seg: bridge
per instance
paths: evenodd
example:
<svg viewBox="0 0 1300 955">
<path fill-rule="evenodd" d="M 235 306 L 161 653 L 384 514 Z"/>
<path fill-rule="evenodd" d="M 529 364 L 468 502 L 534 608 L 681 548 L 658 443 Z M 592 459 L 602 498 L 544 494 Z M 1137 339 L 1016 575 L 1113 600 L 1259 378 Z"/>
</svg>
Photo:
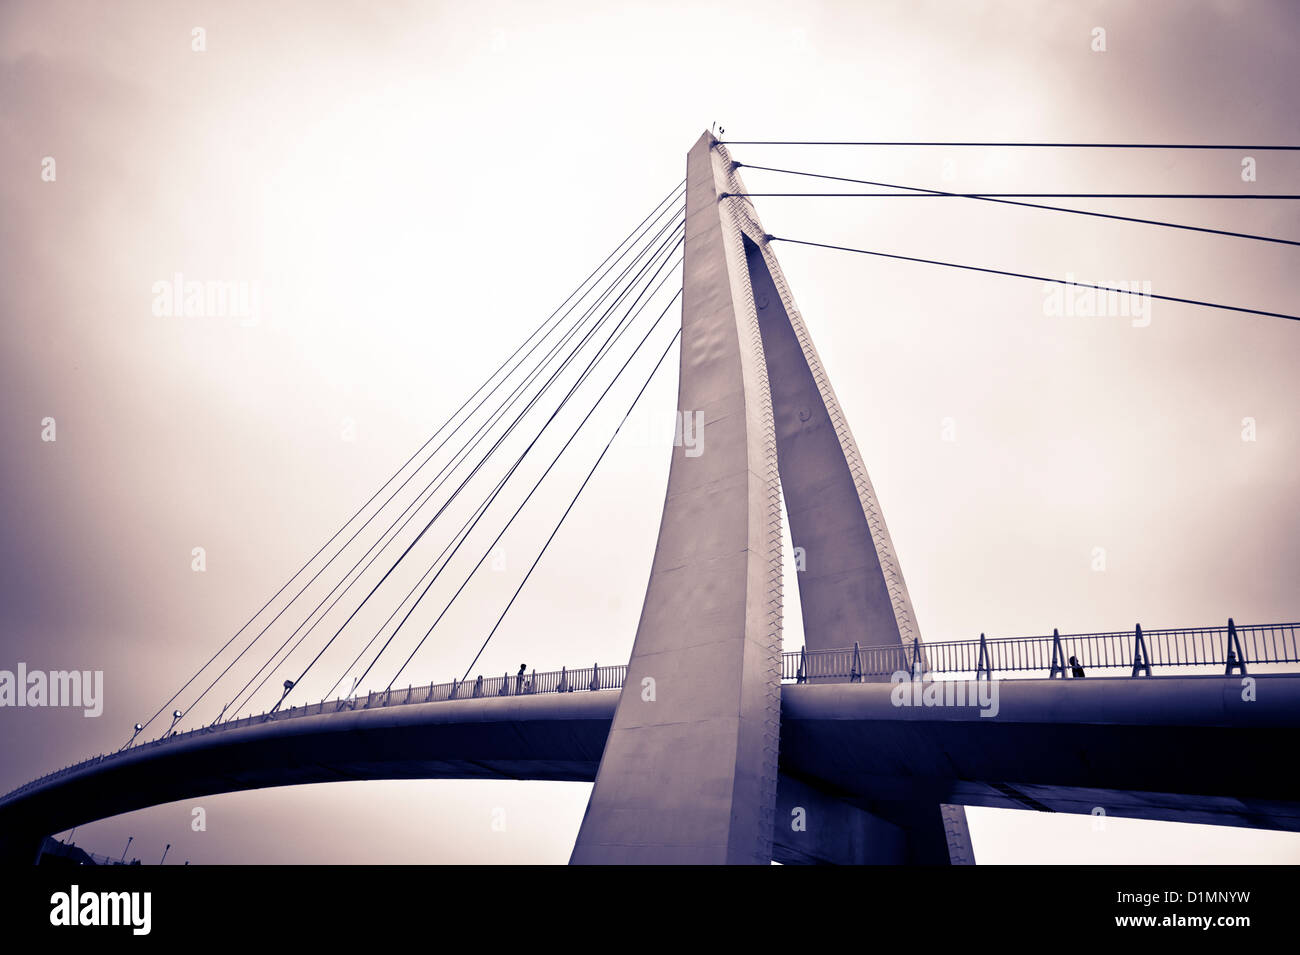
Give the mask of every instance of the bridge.
<svg viewBox="0 0 1300 955">
<path fill-rule="evenodd" d="M 913 646 L 858 647 L 783 654 L 781 770 L 773 859 L 788 863 L 852 860 L 837 842 L 847 831 L 898 847 L 907 844 L 900 827 L 886 821 L 905 800 L 1300 831 L 1300 805 L 1290 784 L 1271 770 L 1271 757 L 1297 727 L 1300 675 L 1265 673 L 1263 688 L 1243 697 L 1241 673 L 1300 662 L 1297 623 L 1237 627 L 1228 626 L 958 641 Z M 618 664 L 409 687 L 291 707 L 161 736 L 51 772 L 0 798 L 5 831 L 57 832 L 100 818 L 179 799 L 272 786 L 348 779 L 473 778 L 594 781 L 627 668 Z M 939 676 L 960 684 L 970 706 L 943 709 L 940 721 L 897 705 L 897 687 L 932 686 Z M 1251 768 L 1246 777 L 1209 777 L 1185 757 L 1186 747 L 1211 741 Z M 1059 663 L 1072 657 L 1088 670 L 1132 667 L 1135 659 L 1156 668 L 1136 700 L 1128 677 L 1079 680 Z M 834 808 L 831 840 L 816 819 L 810 837 L 782 825 L 803 804 Z M 979 706 L 980 672 L 1000 675 L 996 713 Z M 1159 676 L 1159 669 L 1229 667 L 1239 675 Z M 862 681 L 889 675 L 889 684 Z M 1154 649 L 1145 657 L 1138 640 Z"/>
<path fill-rule="evenodd" d="M 1300 790 L 1273 766 L 1300 729 L 1300 674 L 1281 672 L 1300 662 L 1295 623 L 1220 626 L 936 642 L 924 640 L 867 470 L 727 146 L 706 132 L 688 154 L 687 177 L 341 529 L 115 753 L 102 754 L 41 777 L 0 798 L 0 856 L 30 862 L 47 835 L 106 816 L 199 795 L 334 780 L 422 778 L 565 780 L 595 783 L 571 861 L 578 863 L 974 863 L 963 805 L 1300 830 Z M 626 664 L 469 678 L 484 649 L 455 681 L 400 685 L 400 676 L 619 380 L 655 336 L 659 356 L 609 439 L 611 443 L 680 337 L 679 417 L 657 547 L 632 654 Z M 422 637 L 403 629 L 518 473 L 535 473 L 541 435 L 600 380 L 596 372 L 663 298 L 678 264 L 682 282 L 630 353 Z M 408 556 L 450 522 L 460 494 L 508 452 L 529 421 L 542 424 L 404 597 L 387 600 L 393 611 L 318 702 L 298 703 L 317 665 Z M 214 715 L 189 729 L 176 728 L 228 675 L 236 686 L 252 666 L 243 659 L 346 550 L 463 428 L 459 449 Z M 798 572 L 805 648 L 782 652 L 782 504 L 795 542 L 810 559 Z M 305 642 L 385 552 L 405 548 L 323 645 Z M 357 693 L 386 652 L 407 637 L 414 645 L 385 687 Z M 585 479 L 484 640 L 487 647 L 581 494 Z M 310 661 L 273 701 L 260 694 L 272 674 L 303 648 Z M 361 515 L 441 433 L 442 441 L 362 523 Z M 183 696 L 161 736 L 142 742 L 142 733 Z M 307 572 L 355 521 L 360 526 L 313 575 Z M 659 332 L 680 297 L 681 328 Z M 307 581 L 272 617 L 272 607 L 301 576 Z M 1232 772 L 1199 755 L 1230 754 Z M 237 715 L 256 699 L 268 699 L 262 712 Z M 330 695 L 357 669 L 352 692 Z"/>
</svg>

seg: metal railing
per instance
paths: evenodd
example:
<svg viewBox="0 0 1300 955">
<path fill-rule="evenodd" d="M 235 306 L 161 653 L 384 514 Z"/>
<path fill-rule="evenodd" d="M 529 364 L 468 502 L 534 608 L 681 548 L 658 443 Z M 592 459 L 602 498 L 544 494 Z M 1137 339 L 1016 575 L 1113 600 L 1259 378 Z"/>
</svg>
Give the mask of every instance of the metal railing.
<svg viewBox="0 0 1300 955">
<path fill-rule="evenodd" d="M 910 672 L 914 665 L 914 656 L 918 655 L 926 672 L 931 669 L 925 665 L 929 643 L 910 646 L 871 646 L 783 653 L 782 682 L 836 682 L 853 681 L 864 677 L 887 676 L 899 671 Z"/>
<path fill-rule="evenodd" d="M 782 681 L 796 683 L 845 682 L 889 677 L 898 672 L 912 672 L 919 660 L 922 671 L 932 674 L 974 674 L 1013 673 L 1031 676 L 1070 676 L 1072 657 L 1084 671 L 1117 668 L 1147 675 L 1156 668 L 1208 666 L 1223 667 L 1226 672 L 1246 672 L 1247 666 L 1300 663 L 1300 622 L 1237 626 L 1231 620 L 1223 627 L 1211 627 L 1068 634 L 921 643 L 914 640 L 910 646 L 855 646 L 850 648 L 783 653 Z M 407 687 L 303 705 L 167 734 L 153 740 L 132 744 L 113 754 L 102 754 L 37 778 L 5 795 L 0 801 L 15 797 L 47 782 L 119 756 L 193 737 L 264 723 L 343 711 L 470 699 L 618 689 L 625 683 L 627 666 L 617 665 L 504 676 Z"/>
<path fill-rule="evenodd" d="M 503 676 L 416 686 L 374 692 L 349 698 L 340 698 L 246 717 L 191 731 L 183 735 L 332 712 L 370 709 L 412 703 L 425 703 L 482 698 L 493 698 L 561 692 L 585 691 L 622 688 L 626 673 L 626 664 L 546 672 Z"/>
<path fill-rule="evenodd" d="M 1049 676 L 1070 674 L 1072 658 L 1082 670 L 1128 669 L 1130 673 L 1148 675 L 1156 668 L 1210 666 L 1223 667 L 1226 672 L 1246 672 L 1246 666 L 1300 663 L 1299 623 L 1236 626 L 1230 619 L 1225 626 L 1105 632 L 1035 636 L 917 643 L 910 645 L 805 651 L 784 654 L 783 680 L 797 682 L 831 682 L 886 677 L 898 672 L 911 672 L 919 663 L 922 671 L 933 674 L 974 674 L 1011 673 Z"/>
<path fill-rule="evenodd" d="M 419 703 L 613 689 L 621 688 L 626 676 L 627 665 L 613 665 L 526 674 L 522 677 L 506 674 L 502 676 L 398 688 L 297 706 L 207 725 L 184 731 L 169 732 L 155 739 L 131 744 L 112 754 L 101 754 L 43 775 L 0 797 L 0 801 L 18 796 L 52 780 L 70 775 L 107 760 L 201 735 L 224 732 L 248 726 L 350 710 L 360 710 Z"/>
</svg>

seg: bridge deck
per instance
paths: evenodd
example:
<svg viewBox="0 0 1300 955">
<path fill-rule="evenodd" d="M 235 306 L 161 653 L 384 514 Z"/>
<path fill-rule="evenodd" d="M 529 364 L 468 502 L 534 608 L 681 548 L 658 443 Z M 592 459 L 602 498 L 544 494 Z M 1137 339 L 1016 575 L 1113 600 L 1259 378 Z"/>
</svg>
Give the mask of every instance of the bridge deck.
<svg viewBox="0 0 1300 955">
<path fill-rule="evenodd" d="M 808 684 L 783 686 L 780 764 L 782 773 L 875 813 L 906 800 L 1088 813 L 1099 807 L 1109 815 L 1300 831 L 1300 786 L 1277 765 L 1293 747 L 1300 721 L 1300 674 L 1255 676 L 1255 700 L 1244 700 L 1242 678 L 1221 676 L 997 681 L 996 714 L 982 715 L 979 706 L 897 706 L 891 683 Z M 273 786 L 357 779 L 480 778 L 593 781 L 619 694 L 607 690 L 417 703 L 257 720 L 217 731 L 178 735 L 93 761 L 0 798 L 0 835 L 49 834 L 107 816 L 186 798 Z"/>
<path fill-rule="evenodd" d="M 783 653 L 782 681 L 797 683 L 835 683 L 883 680 L 919 667 L 929 674 L 948 677 L 1001 674 L 1004 678 L 1030 679 L 1050 673 L 1054 662 L 1075 658 L 1090 672 L 1132 668 L 1140 643 L 1145 658 L 1153 668 L 1224 667 L 1230 658 L 1239 669 L 1263 665 L 1288 667 L 1300 661 L 1300 622 L 1236 626 L 1231 619 L 1225 626 L 1122 632 L 1107 632 L 935 642 Z M 307 704 L 165 735 L 127 749 L 171 744 L 190 737 L 309 716 L 413 704 L 620 689 L 628 671 L 626 665 L 593 667 L 478 679 L 412 686 Z M 44 784 L 121 754 L 102 754 L 34 779 L 0 799 L 0 804 Z"/>
</svg>

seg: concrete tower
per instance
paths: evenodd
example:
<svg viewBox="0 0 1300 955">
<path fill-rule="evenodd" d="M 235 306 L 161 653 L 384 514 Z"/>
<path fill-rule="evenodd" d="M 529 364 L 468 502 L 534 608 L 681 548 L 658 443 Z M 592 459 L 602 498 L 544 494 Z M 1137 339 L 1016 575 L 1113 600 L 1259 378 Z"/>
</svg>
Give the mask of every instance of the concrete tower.
<svg viewBox="0 0 1300 955">
<path fill-rule="evenodd" d="M 703 424 L 694 449 L 674 447 L 655 558 L 624 688 L 572 858 L 573 863 L 768 863 L 772 861 L 947 863 L 973 861 L 961 807 L 910 804 L 858 806 L 779 774 L 781 613 L 781 497 L 784 493 L 793 542 L 806 553 L 807 567 L 798 574 L 806 644 L 809 649 L 910 643 L 918 635 L 905 584 L 866 469 L 751 202 L 729 195 L 746 191 L 724 146 L 706 132 L 688 153 L 679 410 Z M 802 809 L 803 829 L 792 830 L 790 819 Z"/>
</svg>

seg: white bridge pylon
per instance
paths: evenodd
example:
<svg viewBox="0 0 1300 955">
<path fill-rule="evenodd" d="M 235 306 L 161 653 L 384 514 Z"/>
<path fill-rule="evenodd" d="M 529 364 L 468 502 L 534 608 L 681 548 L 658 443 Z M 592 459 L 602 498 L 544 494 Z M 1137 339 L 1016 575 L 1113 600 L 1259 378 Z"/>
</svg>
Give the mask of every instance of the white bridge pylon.
<svg viewBox="0 0 1300 955">
<path fill-rule="evenodd" d="M 624 687 L 571 861 L 575 863 L 769 863 L 774 857 L 773 826 L 782 824 L 786 803 L 799 802 L 813 820 L 835 820 L 834 831 L 808 831 L 806 860 L 849 862 L 973 862 L 963 809 L 907 803 L 882 807 L 879 817 L 778 773 L 782 631 L 781 503 L 784 496 L 793 541 L 807 557 L 798 576 L 806 646 L 811 650 L 864 645 L 910 645 L 919 636 L 904 580 L 865 466 L 753 206 L 729 154 L 711 134 L 705 133 L 688 153 L 679 409 L 702 423 L 701 453 L 674 446 L 655 557 Z"/>
</svg>

